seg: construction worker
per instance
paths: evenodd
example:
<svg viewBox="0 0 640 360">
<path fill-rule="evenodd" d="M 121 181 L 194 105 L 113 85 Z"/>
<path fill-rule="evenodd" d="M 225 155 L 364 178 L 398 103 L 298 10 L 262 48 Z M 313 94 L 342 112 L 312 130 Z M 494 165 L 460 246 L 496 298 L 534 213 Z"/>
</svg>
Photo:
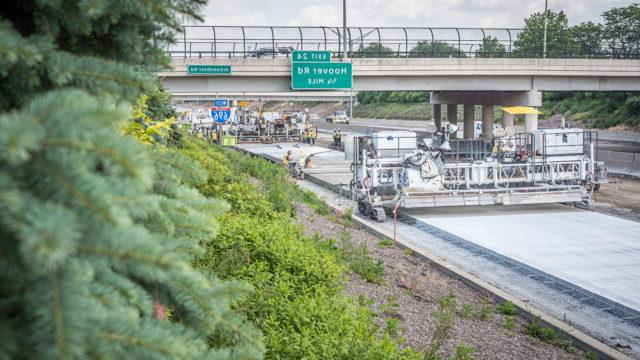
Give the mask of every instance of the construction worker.
<svg viewBox="0 0 640 360">
<path fill-rule="evenodd" d="M 211 131 L 210 134 L 211 139 L 212 143 L 217 143 L 218 141 L 218 136 L 217 131 Z"/>
<path fill-rule="evenodd" d="M 305 129 L 302 135 L 302 141 L 303 143 L 307 143 L 308 141 L 309 133 L 308 135 L 308 131 L 309 130 Z"/>
<path fill-rule="evenodd" d="M 340 129 L 338 129 L 337 136 L 337 146 L 340 147 L 342 146 L 342 134 Z"/>
<path fill-rule="evenodd" d="M 333 135 L 333 144 L 336 148 L 338 145 L 338 139 L 337 130 L 334 130 Z"/>
<path fill-rule="evenodd" d="M 315 129 L 311 129 L 310 134 L 310 140 L 312 145 L 315 145 L 316 140 L 318 135 L 317 136 L 317 131 Z"/>
<path fill-rule="evenodd" d="M 288 167 L 290 163 L 293 159 L 292 152 L 292 150 L 288 150 L 283 159 L 283 164 L 287 166 Z"/>
</svg>

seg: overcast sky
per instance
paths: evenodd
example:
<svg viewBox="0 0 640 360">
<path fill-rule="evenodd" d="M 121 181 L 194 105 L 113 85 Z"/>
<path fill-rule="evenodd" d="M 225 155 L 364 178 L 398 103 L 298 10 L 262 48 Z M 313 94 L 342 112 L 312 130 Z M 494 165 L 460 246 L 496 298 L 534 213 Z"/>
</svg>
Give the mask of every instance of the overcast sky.
<svg viewBox="0 0 640 360">
<path fill-rule="evenodd" d="M 438 27 L 522 27 L 524 16 L 544 10 L 544 0 L 347 0 L 347 21 L 349 26 L 408 26 L 421 27 L 425 26 Z M 319 25 L 334 26 L 342 24 L 342 0 L 209 0 L 209 4 L 203 9 L 204 25 Z M 549 8 L 555 11 L 564 10 L 567 14 L 571 25 L 585 21 L 601 21 L 600 14 L 609 8 L 629 5 L 640 0 L 549 0 Z"/>
</svg>

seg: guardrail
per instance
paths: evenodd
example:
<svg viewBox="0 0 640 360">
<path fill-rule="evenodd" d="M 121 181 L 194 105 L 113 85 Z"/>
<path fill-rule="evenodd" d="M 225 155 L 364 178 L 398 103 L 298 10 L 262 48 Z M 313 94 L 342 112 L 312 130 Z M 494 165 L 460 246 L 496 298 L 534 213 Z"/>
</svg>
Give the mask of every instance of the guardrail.
<svg viewBox="0 0 640 360">
<path fill-rule="evenodd" d="M 525 31 L 519 28 L 453 28 L 431 27 L 348 27 L 347 32 L 346 55 L 351 58 L 364 57 L 494 57 L 543 58 L 543 29 Z M 342 57 L 345 45 L 341 27 L 249 26 L 200 26 L 182 26 L 182 32 L 175 35 L 176 42 L 160 44 L 171 57 L 196 58 L 270 58 L 289 57 L 292 50 L 329 50 L 333 57 Z M 640 59 L 640 30 L 627 34 L 608 35 L 603 32 L 585 39 L 583 34 L 575 33 L 569 29 L 557 31 L 549 29 L 547 33 L 547 45 L 546 58 L 593 58 Z"/>
</svg>

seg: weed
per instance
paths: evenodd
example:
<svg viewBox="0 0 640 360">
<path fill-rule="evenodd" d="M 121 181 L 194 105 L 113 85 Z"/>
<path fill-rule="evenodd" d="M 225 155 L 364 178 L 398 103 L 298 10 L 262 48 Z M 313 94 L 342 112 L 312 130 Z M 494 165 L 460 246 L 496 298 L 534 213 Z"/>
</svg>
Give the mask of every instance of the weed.
<svg viewBox="0 0 640 360">
<path fill-rule="evenodd" d="M 355 250 L 348 261 L 350 269 L 361 276 L 365 281 L 377 284 L 382 284 L 384 279 L 384 265 L 382 261 L 372 259 L 368 252 L 367 246 L 363 243 Z"/>
<path fill-rule="evenodd" d="M 599 359 L 598 355 L 594 352 L 590 350 L 586 352 L 585 356 L 587 360 L 597 360 Z"/>
<path fill-rule="evenodd" d="M 410 248 L 406 248 L 403 250 L 403 254 L 406 256 L 412 256 L 414 254 L 413 250 L 410 249 Z"/>
<path fill-rule="evenodd" d="M 480 305 L 477 309 L 476 317 L 481 320 L 485 321 L 490 319 L 491 318 L 492 310 L 492 304 L 490 300 L 486 299 L 482 299 L 480 303 Z"/>
<path fill-rule="evenodd" d="M 474 312 L 473 305 L 471 304 L 463 304 L 462 309 L 462 317 L 467 319 L 472 317 L 473 315 L 473 310 Z"/>
<path fill-rule="evenodd" d="M 571 341 L 564 339 L 552 328 L 547 328 L 542 325 L 539 318 L 537 318 L 529 323 L 525 329 L 524 328 L 524 333 L 535 338 L 539 339 L 543 341 L 551 344 L 555 346 L 564 348 L 567 352 L 574 352 L 575 350 Z"/>
<path fill-rule="evenodd" d="M 388 238 L 385 238 L 379 242 L 378 245 L 381 248 L 388 248 L 392 247 L 394 243 L 393 240 L 392 240 Z"/>
<path fill-rule="evenodd" d="M 516 326 L 515 315 L 506 315 L 505 318 L 504 328 L 508 333 L 512 332 L 515 328 Z"/>
<path fill-rule="evenodd" d="M 456 303 L 455 294 L 451 293 L 446 297 L 442 298 L 439 302 L 439 308 L 434 312 L 435 322 L 435 331 L 428 348 L 425 352 L 425 359 L 430 360 L 439 358 L 437 354 L 438 351 L 449 335 L 455 319 Z"/>
<path fill-rule="evenodd" d="M 398 314 L 399 305 L 398 298 L 397 296 L 393 295 L 389 295 L 387 298 L 387 302 L 380 305 L 380 310 L 382 314 L 389 316 L 394 316 Z"/>
<path fill-rule="evenodd" d="M 370 306 L 373 304 L 373 299 L 369 298 L 365 295 L 363 294 L 359 294 L 357 299 L 357 303 L 361 306 L 369 307 Z"/>
<path fill-rule="evenodd" d="M 396 318 L 387 318 L 385 321 L 385 330 L 388 334 L 392 336 L 396 336 L 399 335 L 402 330 L 401 327 L 401 323 L 400 319 Z"/>
<path fill-rule="evenodd" d="M 474 359 L 471 355 L 475 350 L 473 346 L 467 346 L 463 343 L 461 343 L 456 347 L 454 355 L 449 359 L 456 360 L 472 360 Z"/>
<path fill-rule="evenodd" d="M 505 315 L 515 315 L 516 313 L 516 308 L 514 304 L 510 301 L 506 301 L 496 307 L 497 312 L 498 312 Z"/>
<path fill-rule="evenodd" d="M 352 213 L 353 215 L 353 210 L 352 208 L 348 208 L 344 213 L 343 218 L 346 220 L 351 221 Z"/>
</svg>

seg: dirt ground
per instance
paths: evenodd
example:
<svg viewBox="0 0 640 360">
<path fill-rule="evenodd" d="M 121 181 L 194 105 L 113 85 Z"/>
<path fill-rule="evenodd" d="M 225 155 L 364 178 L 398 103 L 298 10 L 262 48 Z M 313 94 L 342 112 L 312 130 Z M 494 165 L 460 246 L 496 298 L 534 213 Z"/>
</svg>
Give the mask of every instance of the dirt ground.
<svg viewBox="0 0 640 360">
<path fill-rule="evenodd" d="M 475 348 L 471 356 L 476 359 L 577 359 L 584 358 L 585 354 L 577 349 L 574 354 L 526 335 L 522 331 L 527 322 L 523 318 L 515 316 L 515 329 L 505 330 L 505 316 L 495 311 L 495 303 L 481 294 L 438 270 L 433 264 L 426 260 L 392 247 L 381 247 L 379 238 L 361 229 L 351 226 L 350 230 L 352 241 L 355 246 L 365 242 L 373 258 L 384 262 L 384 285 L 378 285 L 366 282 L 358 275 L 351 274 L 345 286 L 345 291 L 355 299 L 362 295 L 370 300 L 370 308 L 376 314 L 378 324 L 384 326 L 385 321 L 390 318 L 400 319 L 401 335 L 405 345 L 421 351 L 428 347 L 435 329 L 434 311 L 438 308 L 439 301 L 450 294 L 454 294 L 456 301 L 456 314 L 453 326 L 439 353 L 445 359 L 455 354 L 455 349 L 460 343 Z M 344 226 L 319 215 L 305 205 L 297 205 L 299 223 L 303 225 L 306 234 L 312 236 L 317 233 L 326 239 L 339 239 Z M 484 311 L 489 317 L 483 320 L 479 314 Z M 469 315 L 469 309 L 473 309 L 473 315 Z M 397 306 L 389 305 L 397 302 Z"/>
<path fill-rule="evenodd" d="M 594 192 L 594 202 L 592 205 L 593 210 L 607 213 L 619 216 L 636 221 L 640 221 L 640 179 L 625 177 L 620 177 L 610 176 L 608 184 L 602 184 L 598 192 Z"/>
</svg>

